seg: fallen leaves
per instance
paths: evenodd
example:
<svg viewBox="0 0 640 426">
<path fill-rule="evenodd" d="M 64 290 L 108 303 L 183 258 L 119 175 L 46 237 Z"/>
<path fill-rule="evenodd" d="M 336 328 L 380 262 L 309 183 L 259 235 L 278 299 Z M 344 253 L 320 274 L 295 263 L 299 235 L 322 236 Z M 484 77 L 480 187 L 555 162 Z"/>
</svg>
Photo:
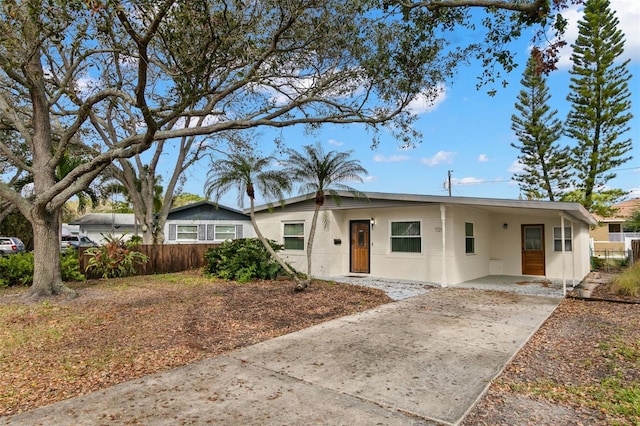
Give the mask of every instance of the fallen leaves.
<svg viewBox="0 0 640 426">
<path fill-rule="evenodd" d="M 391 301 L 382 291 L 358 286 L 319 281 L 303 292 L 295 294 L 291 281 L 269 281 L 241 284 L 206 279 L 195 272 L 177 274 L 94 281 L 78 285 L 80 297 L 71 301 L 56 298 L 39 303 L 27 302 L 12 292 L 6 296 L 0 293 L 0 323 L 4 324 L 0 331 L 0 415 L 14 414 L 64 399 L 94 391 L 149 374 L 168 369 L 298 330 L 327 320 L 362 311 Z"/>
</svg>

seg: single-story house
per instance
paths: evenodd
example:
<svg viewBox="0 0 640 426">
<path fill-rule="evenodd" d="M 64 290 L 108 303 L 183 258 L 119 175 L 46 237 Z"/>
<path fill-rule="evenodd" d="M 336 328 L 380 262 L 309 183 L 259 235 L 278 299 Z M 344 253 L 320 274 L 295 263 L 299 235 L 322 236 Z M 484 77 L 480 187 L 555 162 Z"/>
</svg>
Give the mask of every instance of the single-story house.
<svg viewBox="0 0 640 426">
<path fill-rule="evenodd" d="M 338 206 L 329 196 L 320 213 L 313 248 L 312 274 L 319 277 L 364 276 L 430 282 L 444 286 L 492 275 L 544 277 L 546 279 L 579 282 L 590 272 L 589 228 L 597 223 L 588 211 L 578 203 L 493 199 L 382 193 L 367 193 L 368 199 L 358 198 L 344 191 Z M 256 207 L 256 219 L 262 234 L 285 245 L 281 255 L 299 271 L 306 271 L 306 246 L 315 205 L 313 193 L 285 200 L 282 205 L 265 205 Z"/>
<path fill-rule="evenodd" d="M 83 235 L 88 237 L 99 244 L 104 244 L 107 242 L 103 235 L 119 238 L 124 235 L 123 239 L 127 240 L 133 235 L 141 235 L 140 227 L 136 222 L 133 214 L 125 213 L 89 213 L 68 224 L 78 227 L 79 235 Z"/>
<path fill-rule="evenodd" d="M 625 223 L 630 218 L 634 211 L 640 209 L 640 198 L 636 198 L 612 205 L 616 210 L 613 216 L 609 217 L 603 217 L 595 216 L 598 221 L 598 226 L 592 228 L 590 234 L 593 241 L 594 255 L 601 257 L 608 256 L 625 256 L 627 251 L 630 247 L 630 240 L 636 239 L 640 239 L 640 233 L 639 233 L 625 227 Z"/>
<path fill-rule="evenodd" d="M 240 211 L 208 201 L 203 201 L 171 209 L 164 227 L 165 244 L 220 243 L 228 239 L 249 238 L 256 236 L 249 216 Z"/>
</svg>

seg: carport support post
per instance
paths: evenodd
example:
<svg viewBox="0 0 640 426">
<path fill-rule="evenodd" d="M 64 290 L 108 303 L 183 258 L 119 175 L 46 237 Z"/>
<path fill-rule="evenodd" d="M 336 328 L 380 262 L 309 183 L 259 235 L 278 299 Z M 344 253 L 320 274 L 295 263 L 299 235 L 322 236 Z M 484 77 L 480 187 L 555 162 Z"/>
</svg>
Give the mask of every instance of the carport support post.
<svg viewBox="0 0 640 426">
<path fill-rule="evenodd" d="M 442 247 L 442 257 L 441 261 L 442 275 L 442 280 L 441 287 L 447 287 L 446 266 L 446 206 L 443 204 L 440 205 L 441 221 Z"/>
<path fill-rule="evenodd" d="M 562 272 L 563 292 L 563 297 L 566 297 L 566 288 L 565 265 L 565 228 L 564 215 L 560 214 L 561 220 L 561 244 L 562 252 L 561 250 L 562 258 Z M 572 237 L 573 239 L 573 234 Z"/>
</svg>

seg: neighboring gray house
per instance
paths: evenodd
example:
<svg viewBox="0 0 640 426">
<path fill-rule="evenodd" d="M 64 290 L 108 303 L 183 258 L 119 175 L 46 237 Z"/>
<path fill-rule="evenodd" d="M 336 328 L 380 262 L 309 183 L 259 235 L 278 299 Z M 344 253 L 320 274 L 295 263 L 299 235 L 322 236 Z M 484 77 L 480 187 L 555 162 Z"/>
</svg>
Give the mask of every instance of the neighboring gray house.
<svg viewBox="0 0 640 426">
<path fill-rule="evenodd" d="M 139 227 L 136 223 L 133 213 L 89 213 L 68 224 L 79 228 L 79 235 L 84 235 L 88 237 L 99 244 L 103 244 L 107 242 L 103 236 L 104 235 L 118 238 L 123 237 L 124 240 L 128 240 L 133 235 L 139 235 L 141 231 Z"/>
<path fill-rule="evenodd" d="M 492 275 L 541 277 L 547 279 L 580 282 L 590 271 L 589 228 L 598 222 L 578 203 L 512 200 L 381 193 L 368 193 L 368 200 L 357 199 L 345 191 L 338 206 L 329 197 L 320 212 L 313 248 L 313 275 L 321 277 L 364 276 L 430 282 L 445 286 Z M 258 226 L 266 237 L 284 244 L 283 257 L 298 270 L 306 270 L 306 246 L 315 205 L 313 194 L 287 199 L 283 205 L 255 207 Z"/>
<path fill-rule="evenodd" d="M 229 239 L 248 238 L 255 237 L 255 233 L 252 225 L 249 216 L 240 211 L 208 201 L 202 201 L 172 209 L 169 213 L 164 228 L 165 244 L 219 243 Z"/>
</svg>

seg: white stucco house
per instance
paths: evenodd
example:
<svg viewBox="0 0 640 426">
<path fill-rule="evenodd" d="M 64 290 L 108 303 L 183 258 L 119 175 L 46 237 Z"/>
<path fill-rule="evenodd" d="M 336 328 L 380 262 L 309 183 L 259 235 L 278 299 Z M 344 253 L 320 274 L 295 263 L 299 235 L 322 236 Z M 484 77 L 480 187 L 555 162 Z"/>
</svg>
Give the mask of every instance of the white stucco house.
<svg viewBox="0 0 640 426">
<path fill-rule="evenodd" d="M 190 244 L 201 243 L 205 244 L 220 243 L 228 239 L 247 238 L 255 237 L 255 233 L 252 225 L 249 216 L 240 211 L 208 201 L 202 201 L 172 209 L 169 213 L 163 230 L 165 237 L 164 244 Z"/>
<path fill-rule="evenodd" d="M 368 199 L 356 198 L 347 192 L 341 194 L 341 203 L 337 206 L 329 196 L 320 213 L 313 248 L 313 275 L 321 277 L 364 276 L 429 282 L 445 286 L 492 275 L 543 277 L 552 280 L 568 280 L 577 285 L 590 271 L 589 228 L 597 222 L 579 203 L 573 203 L 379 193 L 367 193 Z M 283 257 L 300 271 L 307 271 L 305 250 L 314 208 L 313 194 L 287 199 L 283 205 L 265 205 L 256 207 L 256 218 L 260 229 L 266 237 L 284 244 Z"/>
</svg>

